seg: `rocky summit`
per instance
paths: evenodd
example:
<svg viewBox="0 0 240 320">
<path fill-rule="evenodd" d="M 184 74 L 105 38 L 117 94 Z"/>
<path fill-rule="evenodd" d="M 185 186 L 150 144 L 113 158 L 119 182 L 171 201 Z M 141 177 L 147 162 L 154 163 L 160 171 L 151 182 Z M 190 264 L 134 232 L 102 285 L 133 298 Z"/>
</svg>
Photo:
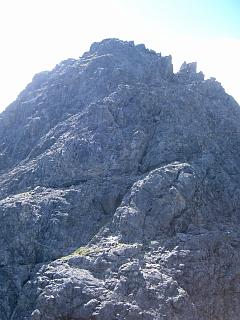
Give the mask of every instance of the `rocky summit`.
<svg viewBox="0 0 240 320">
<path fill-rule="evenodd" d="M 178 72 L 174 74 L 171 56 L 163 56 L 141 45 L 114 39 L 107 39 L 95 44 L 79 59 L 64 60 L 52 70 L 37 74 L 26 88 L 0 116 L 0 313 L 0 320 L 239 320 L 240 306 L 240 107 L 213 77 L 204 81 L 203 72 L 197 72 L 195 63 L 184 63 Z"/>
</svg>

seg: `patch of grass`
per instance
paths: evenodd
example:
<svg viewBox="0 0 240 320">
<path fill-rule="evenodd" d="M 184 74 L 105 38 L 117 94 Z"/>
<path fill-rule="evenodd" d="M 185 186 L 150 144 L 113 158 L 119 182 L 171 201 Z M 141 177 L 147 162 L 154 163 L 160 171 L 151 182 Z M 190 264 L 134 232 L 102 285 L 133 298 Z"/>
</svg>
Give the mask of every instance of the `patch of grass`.
<svg viewBox="0 0 240 320">
<path fill-rule="evenodd" d="M 69 258 L 75 255 L 84 256 L 86 256 L 91 253 L 96 252 L 96 251 L 90 248 L 84 247 L 80 247 L 76 249 L 76 250 L 69 254 L 60 258 L 62 260 L 68 259 Z"/>
<path fill-rule="evenodd" d="M 72 254 L 72 255 L 76 255 L 85 256 L 91 253 L 95 252 L 93 249 L 85 247 L 79 247 L 79 248 L 75 250 Z"/>
<path fill-rule="evenodd" d="M 90 247 L 83 247 L 85 246 L 77 248 L 75 251 L 74 251 L 68 255 L 61 257 L 60 259 L 64 260 L 71 257 L 72 256 L 76 255 L 81 256 L 87 256 L 91 254 L 102 252 L 106 251 L 107 249 L 95 247 L 88 248 Z M 108 250 L 112 248 L 120 248 L 125 247 L 125 244 L 121 243 L 113 243 L 112 245 Z"/>
</svg>

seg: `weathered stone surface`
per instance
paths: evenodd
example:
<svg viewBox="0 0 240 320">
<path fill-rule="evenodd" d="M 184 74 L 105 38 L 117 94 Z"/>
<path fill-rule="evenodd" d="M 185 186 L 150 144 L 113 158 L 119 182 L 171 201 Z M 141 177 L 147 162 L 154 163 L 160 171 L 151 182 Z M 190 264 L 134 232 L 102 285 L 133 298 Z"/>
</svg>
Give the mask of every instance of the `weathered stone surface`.
<svg viewBox="0 0 240 320">
<path fill-rule="evenodd" d="M 196 63 L 184 64 L 178 73 L 173 73 L 171 57 L 163 57 L 144 46 L 115 39 L 107 39 L 92 46 L 79 60 L 69 59 L 62 62 L 51 71 L 38 74 L 17 99 L 0 116 L 0 216 L 1 220 L 0 249 L 0 320 L 206 320 L 238 320 L 240 311 L 239 297 L 240 251 L 240 126 L 240 108 L 233 98 L 226 94 L 220 83 L 213 78 L 204 81 L 203 73 L 196 73 Z"/>
</svg>

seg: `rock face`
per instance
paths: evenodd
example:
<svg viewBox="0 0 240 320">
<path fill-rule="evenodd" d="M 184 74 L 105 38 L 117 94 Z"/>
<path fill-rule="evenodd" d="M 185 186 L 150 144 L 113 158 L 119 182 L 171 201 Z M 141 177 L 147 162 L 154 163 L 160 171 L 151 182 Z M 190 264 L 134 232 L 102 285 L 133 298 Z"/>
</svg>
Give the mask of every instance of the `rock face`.
<svg viewBox="0 0 240 320">
<path fill-rule="evenodd" d="M 115 39 L 107 39 L 94 45 L 78 60 L 70 59 L 62 62 L 51 71 L 38 74 L 17 99 L 0 116 L 0 216 L 1 220 L 0 247 L 0 320 L 231 320 L 239 320 L 240 304 L 240 107 L 215 79 L 204 80 L 203 73 L 196 73 L 196 63 L 183 64 L 179 72 L 174 74 L 170 56 L 164 57 L 140 45 Z"/>
</svg>

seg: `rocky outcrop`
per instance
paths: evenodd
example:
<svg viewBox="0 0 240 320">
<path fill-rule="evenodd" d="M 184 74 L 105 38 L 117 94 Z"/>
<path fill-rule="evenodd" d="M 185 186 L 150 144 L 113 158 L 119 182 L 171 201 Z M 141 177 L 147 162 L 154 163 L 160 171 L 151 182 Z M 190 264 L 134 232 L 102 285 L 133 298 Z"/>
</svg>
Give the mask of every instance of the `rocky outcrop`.
<svg viewBox="0 0 240 320">
<path fill-rule="evenodd" d="M 62 62 L 51 71 L 38 74 L 17 99 L 0 116 L 0 215 L 1 219 L 0 252 L 0 320 L 7 320 L 164 320 L 235 320 L 239 319 L 240 213 L 240 108 L 231 96 L 227 95 L 219 82 L 212 78 L 204 81 L 203 73 L 196 73 L 196 63 L 184 64 L 178 73 L 173 73 L 171 57 L 164 57 L 140 45 L 115 39 L 107 39 L 92 46 L 79 60 L 70 59 Z"/>
</svg>

